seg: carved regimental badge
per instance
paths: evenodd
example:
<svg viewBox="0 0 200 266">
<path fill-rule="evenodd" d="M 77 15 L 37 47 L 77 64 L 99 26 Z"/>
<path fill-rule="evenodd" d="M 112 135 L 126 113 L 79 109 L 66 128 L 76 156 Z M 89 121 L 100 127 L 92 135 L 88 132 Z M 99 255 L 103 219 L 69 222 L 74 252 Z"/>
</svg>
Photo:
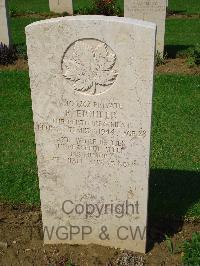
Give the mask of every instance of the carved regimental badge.
<svg viewBox="0 0 200 266">
<path fill-rule="evenodd" d="M 62 61 L 62 69 L 63 75 L 70 83 L 76 91 L 87 94 L 93 95 L 100 94 L 108 90 L 115 81 L 118 75 L 117 62 L 116 54 L 113 51 L 107 44 L 98 40 L 92 39 L 82 39 L 75 42 L 71 45 L 68 48 L 65 52 Z"/>
</svg>

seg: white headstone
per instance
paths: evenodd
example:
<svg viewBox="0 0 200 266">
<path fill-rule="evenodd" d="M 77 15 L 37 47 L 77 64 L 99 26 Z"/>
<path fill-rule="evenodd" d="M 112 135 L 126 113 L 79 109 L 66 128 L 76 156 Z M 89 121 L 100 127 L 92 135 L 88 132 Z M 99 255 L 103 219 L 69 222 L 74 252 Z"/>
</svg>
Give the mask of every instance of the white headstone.
<svg viewBox="0 0 200 266">
<path fill-rule="evenodd" d="M 157 27 L 156 42 L 156 50 L 160 52 L 161 53 L 163 53 L 164 49 L 165 24 L 166 14 L 166 0 L 124 0 L 124 16 L 126 17 L 130 17 L 135 19 L 139 19 L 156 23 Z"/>
<path fill-rule="evenodd" d="M 58 18 L 34 23 L 26 27 L 27 43 L 31 85 L 32 103 L 36 141 L 42 212 L 44 231 L 44 243 L 49 244 L 55 243 L 86 244 L 92 243 L 136 251 L 145 252 L 147 215 L 150 138 L 154 61 L 155 39 L 156 24 L 124 18 L 97 16 L 77 16 L 73 17 Z"/>
<path fill-rule="evenodd" d="M 11 42 L 10 37 L 10 32 L 9 28 L 8 15 L 7 0 L 0 0 L 0 43 L 7 44 L 5 45 L 10 46 Z"/>
<path fill-rule="evenodd" d="M 61 13 L 66 12 L 71 15 L 73 14 L 73 4 L 72 0 L 49 0 L 49 3 L 50 11 L 57 13 Z"/>
</svg>

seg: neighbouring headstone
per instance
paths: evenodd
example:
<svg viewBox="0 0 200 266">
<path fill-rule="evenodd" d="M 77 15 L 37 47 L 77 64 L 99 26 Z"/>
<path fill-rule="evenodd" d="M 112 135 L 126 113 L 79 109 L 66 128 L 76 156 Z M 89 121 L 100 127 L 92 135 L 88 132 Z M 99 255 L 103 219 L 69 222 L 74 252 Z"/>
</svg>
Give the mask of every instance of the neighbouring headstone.
<svg viewBox="0 0 200 266">
<path fill-rule="evenodd" d="M 164 45 L 165 27 L 166 11 L 166 7 L 167 3 L 166 0 L 124 0 L 124 16 L 126 17 L 130 17 L 135 19 L 139 19 L 156 23 L 157 27 L 156 42 L 156 50 L 162 54 L 163 54 L 164 50 Z"/>
<path fill-rule="evenodd" d="M 49 0 L 49 3 L 50 11 L 57 13 L 62 13 L 66 12 L 71 15 L 73 14 L 73 4 L 72 0 Z"/>
<path fill-rule="evenodd" d="M 9 26 L 8 10 L 7 5 L 7 0 L 0 0 L 0 43 L 7 44 L 5 45 L 10 46 L 11 42 Z"/>
<path fill-rule="evenodd" d="M 155 40 L 156 24 L 124 18 L 97 16 L 77 16 L 73 17 L 58 18 L 34 23 L 26 27 L 28 57 L 30 72 L 32 103 L 36 144 L 44 234 L 44 243 L 49 244 L 61 243 L 76 244 L 87 244 L 92 243 L 141 252 L 145 252 L 146 237 L 150 138 Z"/>
</svg>

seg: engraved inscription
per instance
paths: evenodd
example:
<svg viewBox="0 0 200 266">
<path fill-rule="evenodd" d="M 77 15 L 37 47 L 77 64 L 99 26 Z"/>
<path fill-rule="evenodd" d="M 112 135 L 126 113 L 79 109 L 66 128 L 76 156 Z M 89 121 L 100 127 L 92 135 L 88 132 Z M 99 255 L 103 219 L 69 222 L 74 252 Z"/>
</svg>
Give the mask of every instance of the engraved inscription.
<svg viewBox="0 0 200 266">
<path fill-rule="evenodd" d="M 109 46 L 105 43 L 98 40 L 92 39 L 82 39 L 75 42 L 71 45 L 67 49 L 63 57 L 62 66 L 63 76 L 68 80 L 75 90 L 86 94 L 93 95 L 100 94 L 108 90 L 115 81 L 118 75 L 117 68 L 117 59 L 116 55 Z"/>
<path fill-rule="evenodd" d="M 134 168 L 139 162 L 137 162 L 136 157 L 130 158 L 129 153 L 131 148 L 135 150 L 142 139 L 146 138 L 147 130 L 140 125 L 137 125 L 133 122 L 124 121 L 120 114 L 124 107 L 120 101 L 115 99 L 107 101 L 104 99 L 103 101 L 83 100 L 76 100 L 70 99 L 65 102 L 65 109 L 60 117 L 51 117 L 48 121 L 35 124 L 35 130 L 40 132 L 41 136 L 45 136 L 45 139 L 53 139 L 52 152 L 48 154 L 48 159 L 64 164 L 78 165 L 83 165 L 87 163 L 94 165 L 100 165 L 110 167 Z"/>
<path fill-rule="evenodd" d="M 138 0 L 134 0 L 132 4 L 133 13 L 134 12 L 145 12 L 146 15 L 148 11 L 149 12 L 155 12 L 159 13 L 161 12 L 165 12 L 166 6 L 162 1 L 148 0 L 144 1 Z"/>
</svg>

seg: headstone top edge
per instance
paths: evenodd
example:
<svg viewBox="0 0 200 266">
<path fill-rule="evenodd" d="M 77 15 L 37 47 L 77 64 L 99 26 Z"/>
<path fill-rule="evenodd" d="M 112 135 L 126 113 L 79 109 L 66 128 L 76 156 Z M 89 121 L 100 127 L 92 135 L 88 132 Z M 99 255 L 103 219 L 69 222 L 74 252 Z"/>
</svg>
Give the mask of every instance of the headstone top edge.
<svg viewBox="0 0 200 266">
<path fill-rule="evenodd" d="M 76 16 L 62 17 L 54 18 L 43 20 L 37 21 L 30 24 L 25 27 L 25 32 L 27 33 L 34 27 L 43 25 L 48 24 L 54 24 L 65 21 L 107 21 L 119 23 L 129 24 L 135 26 L 139 26 L 152 29 L 152 30 L 156 30 L 156 24 L 154 23 L 136 19 L 134 19 L 127 17 L 108 16 L 100 15 L 78 15 Z"/>
</svg>

